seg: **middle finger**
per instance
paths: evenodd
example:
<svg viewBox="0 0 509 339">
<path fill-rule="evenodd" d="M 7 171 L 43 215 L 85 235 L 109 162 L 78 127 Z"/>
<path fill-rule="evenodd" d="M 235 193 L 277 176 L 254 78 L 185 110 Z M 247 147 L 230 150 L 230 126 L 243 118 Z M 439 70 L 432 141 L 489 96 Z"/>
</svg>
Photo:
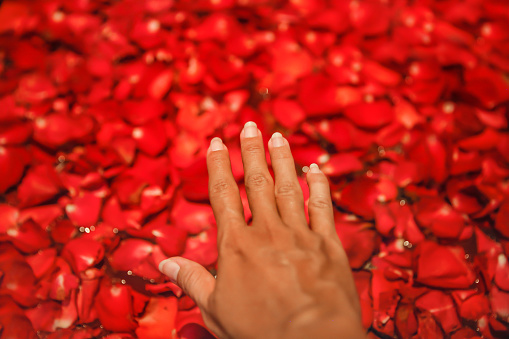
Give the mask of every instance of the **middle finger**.
<svg viewBox="0 0 509 339">
<path fill-rule="evenodd" d="M 245 184 L 250 208 L 253 215 L 253 220 L 260 219 L 268 220 L 278 216 L 274 194 L 274 184 L 266 163 L 265 152 L 261 133 L 254 122 L 247 122 L 244 127 L 240 135 L 241 143 L 242 161 L 243 161 L 245 177 Z"/>
</svg>

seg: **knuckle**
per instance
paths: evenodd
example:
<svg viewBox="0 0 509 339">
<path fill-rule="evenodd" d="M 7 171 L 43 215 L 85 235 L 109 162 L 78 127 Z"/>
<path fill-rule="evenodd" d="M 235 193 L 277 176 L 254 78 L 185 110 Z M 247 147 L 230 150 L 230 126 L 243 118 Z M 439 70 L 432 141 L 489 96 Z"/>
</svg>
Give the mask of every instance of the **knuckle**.
<svg viewBox="0 0 509 339">
<path fill-rule="evenodd" d="M 197 271 L 195 270 L 180 270 L 178 276 L 177 275 L 178 285 L 182 287 L 182 288 L 186 294 L 189 294 L 189 292 L 194 290 L 194 288 L 199 281 L 199 276 Z"/>
<path fill-rule="evenodd" d="M 330 200 L 325 197 L 316 197 L 312 199 L 310 199 L 309 204 L 309 208 L 311 208 L 323 210 L 328 209 L 332 209 L 332 204 Z"/>
<path fill-rule="evenodd" d="M 263 146 L 258 143 L 247 143 L 243 148 L 244 152 L 248 154 L 257 154 L 264 153 Z"/>
<path fill-rule="evenodd" d="M 228 256 L 242 256 L 243 252 L 243 248 L 236 239 L 224 239 L 221 243 L 220 248 L 223 253 L 228 253 Z"/>
<path fill-rule="evenodd" d="M 313 185 L 317 185 L 322 186 L 320 185 L 327 186 L 328 188 L 329 184 L 327 177 L 321 172 L 322 173 L 317 173 L 314 175 L 310 177 L 308 177 L 309 182 Z"/>
<path fill-rule="evenodd" d="M 269 185 L 269 180 L 266 175 L 265 175 L 261 173 L 255 173 L 248 176 L 247 176 L 245 184 L 246 184 L 246 188 L 253 191 L 258 191 L 263 189 Z"/>
<path fill-rule="evenodd" d="M 300 245 L 304 248 L 311 249 L 315 251 L 319 250 L 323 245 L 323 239 L 317 233 L 309 231 L 310 230 L 306 229 L 299 232 L 298 233 L 298 241 Z"/>
<path fill-rule="evenodd" d="M 213 195 L 224 195 L 232 191 L 233 187 L 233 186 L 229 181 L 222 179 L 220 179 L 210 184 L 210 193 Z"/>
<path fill-rule="evenodd" d="M 221 167 L 224 165 L 225 159 L 224 155 L 219 152 L 211 152 L 208 156 L 209 163 L 213 166 L 216 167 Z"/>
<path fill-rule="evenodd" d="M 285 147 L 280 148 L 282 147 L 276 149 L 272 149 L 272 152 L 271 157 L 275 160 L 292 160 L 293 162 L 293 157 L 291 153 L 288 149 L 283 148 Z"/>
<path fill-rule="evenodd" d="M 276 184 L 276 196 L 286 197 L 287 196 L 297 196 L 299 192 L 300 186 L 299 188 L 294 184 L 290 182 L 285 182 L 280 184 Z"/>
<path fill-rule="evenodd" d="M 232 227 L 229 232 L 225 232 L 219 242 L 220 251 L 223 253 L 227 253 L 229 257 L 238 256 L 240 257 L 244 255 L 246 248 L 246 244 L 244 232 L 240 231 L 240 227 L 239 229 Z"/>
</svg>

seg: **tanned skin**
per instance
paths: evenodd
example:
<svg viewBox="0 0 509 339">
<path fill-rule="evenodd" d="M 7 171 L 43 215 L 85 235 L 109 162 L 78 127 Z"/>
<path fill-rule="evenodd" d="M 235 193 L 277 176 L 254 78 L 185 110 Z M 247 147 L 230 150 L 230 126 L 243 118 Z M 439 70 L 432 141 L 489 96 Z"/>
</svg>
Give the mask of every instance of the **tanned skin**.
<svg viewBox="0 0 509 339">
<path fill-rule="evenodd" d="M 218 230 L 218 251 L 217 280 L 201 265 L 181 257 L 174 257 L 161 262 L 160 270 L 183 289 L 198 305 L 208 328 L 220 338 L 251 339 L 348 338 L 367 338 L 361 324 L 359 301 L 347 257 L 335 230 L 332 204 L 328 180 L 314 163 L 306 175 L 310 193 L 308 206 L 309 216 L 309 226 L 305 215 L 303 194 L 297 178 L 293 157 L 287 140 L 278 133 L 274 134 L 268 144 L 275 180 L 269 174 L 261 132 L 253 122 L 247 122 L 240 135 L 240 139 L 245 176 L 245 184 L 250 208 L 253 216 L 251 226 L 246 224 L 238 187 L 232 174 L 228 150 L 219 138 L 214 138 L 207 153 L 207 163 L 209 175 L 209 194 Z"/>
</svg>

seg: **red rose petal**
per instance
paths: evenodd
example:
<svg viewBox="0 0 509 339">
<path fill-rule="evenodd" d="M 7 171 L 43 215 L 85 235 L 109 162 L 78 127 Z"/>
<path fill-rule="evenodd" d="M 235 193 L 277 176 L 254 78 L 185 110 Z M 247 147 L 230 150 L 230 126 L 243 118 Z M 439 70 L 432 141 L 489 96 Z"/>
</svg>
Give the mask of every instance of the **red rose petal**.
<svg viewBox="0 0 509 339">
<path fill-rule="evenodd" d="M 95 308 L 102 325 L 108 330 L 120 332 L 125 331 L 131 331 L 137 328 L 137 324 L 134 318 L 133 311 L 132 297 L 128 286 L 117 284 L 112 284 L 109 280 L 109 278 L 103 278 L 100 287 L 96 300 Z"/>
<path fill-rule="evenodd" d="M 367 128 L 378 128 L 392 121 L 394 117 L 394 112 L 392 108 L 389 103 L 384 101 L 369 103 L 361 103 L 354 105 L 349 106 L 345 108 L 344 112 L 345 116 L 349 118 L 353 122 L 360 127 Z"/>
<path fill-rule="evenodd" d="M 465 319 L 471 320 L 475 320 L 479 319 L 490 312 L 490 308 L 489 301 L 484 295 L 474 295 L 466 300 L 460 305 L 459 309 L 461 317 Z"/>
<path fill-rule="evenodd" d="M 330 115 L 338 111 L 342 106 L 338 99 L 336 87 L 332 81 L 323 75 L 312 75 L 301 80 L 298 92 L 299 101 L 306 112 L 309 116 Z"/>
<path fill-rule="evenodd" d="M 500 233 L 506 237 L 509 237 L 509 200 L 508 202 L 504 202 L 500 207 L 499 211 L 496 216 L 495 223 L 495 229 L 500 232 Z"/>
<path fill-rule="evenodd" d="M 27 262 L 30 266 L 35 276 L 39 279 L 45 275 L 54 265 L 57 253 L 56 249 L 52 248 L 47 249 L 38 251 L 37 253 L 27 258 Z"/>
<path fill-rule="evenodd" d="M 0 181 L 0 192 L 3 193 L 12 186 L 19 182 L 23 175 L 26 164 L 24 157 L 20 156 L 19 151 L 24 152 L 24 150 L 12 147 L 8 148 L 0 145 L 0 175 L 3 179 Z"/>
<path fill-rule="evenodd" d="M 49 235 L 46 231 L 42 230 L 40 226 L 29 220 L 18 226 L 17 225 L 6 230 L 7 237 L 5 238 L 12 242 L 14 246 L 18 248 L 21 251 L 27 253 L 32 253 L 39 250 L 49 247 L 51 243 L 50 240 Z"/>
<path fill-rule="evenodd" d="M 188 238 L 186 244 L 186 248 L 182 256 L 186 258 L 194 261 L 204 266 L 209 266 L 217 261 L 217 247 L 216 243 L 217 239 L 217 230 L 211 226 L 209 229 L 204 231 L 193 237 Z"/>
<path fill-rule="evenodd" d="M 465 224 L 465 220 L 460 214 L 453 210 L 451 206 L 438 199 L 422 199 L 416 206 L 416 218 L 421 226 L 429 228 L 437 237 L 452 238 L 458 238 Z"/>
<path fill-rule="evenodd" d="M 171 291 L 177 298 L 181 297 L 183 293 L 182 289 L 175 284 L 170 282 L 166 282 L 168 283 L 158 284 L 154 285 L 150 284 L 145 285 L 145 289 L 148 291 L 156 294 L 163 293 Z"/>
<path fill-rule="evenodd" d="M 336 230 L 341 240 L 348 257 L 351 267 L 355 269 L 361 268 L 372 255 L 377 243 L 376 232 L 367 225 L 356 223 L 336 222 Z"/>
<path fill-rule="evenodd" d="M 148 100 L 136 101 L 127 101 L 123 104 L 122 109 L 122 114 L 124 118 L 134 125 L 141 125 L 147 123 L 155 118 L 159 118 L 163 115 L 166 110 L 165 105 L 161 102 L 156 100 L 146 99 Z M 140 114 L 141 111 L 144 114 Z"/>
<path fill-rule="evenodd" d="M 97 269 L 92 268 L 81 273 L 80 276 L 81 283 L 78 291 L 76 303 L 78 315 L 79 323 L 89 323 L 94 321 L 97 317 L 97 312 L 94 306 L 94 299 L 99 289 L 100 279 L 104 273 Z"/>
<path fill-rule="evenodd" d="M 451 297 L 439 291 L 431 291 L 416 300 L 416 307 L 427 311 L 434 315 L 438 320 L 447 334 L 459 328 L 461 324 L 457 316 L 455 306 Z"/>
<path fill-rule="evenodd" d="M 135 331 L 138 338 L 143 339 L 158 339 L 167 338 L 169 334 L 176 332 L 175 323 L 175 319 L 177 312 L 177 299 L 173 297 L 167 297 L 165 298 L 151 298 L 143 316 L 137 319 L 139 326 Z"/>
<path fill-rule="evenodd" d="M 46 165 L 38 165 L 40 166 L 32 167 L 31 170 L 25 176 L 18 189 L 18 197 L 22 206 L 32 206 L 48 200 L 52 198 L 60 192 L 62 187 L 59 179 L 53 167 Z"/>
<path fill-rule="evenodd" d="M 509 99 L 509 94 L 507 91 L 507 85 L 500 75 L 491 69 L 486 67 L 477 67 L 473 69 L 465 71 L 465 80 L 466 82 L 465 91 L 477 98 L 485 108 L 490 109 L 502 102 Z"/>
<path fill-rule="evenodd" d="M 208 229 L 213 221 L 213 212 L 210 205 L 201 204 L 190 202 L 183 198 L 178 197 L 172 210 L 171 215 L 171 220 L 175 226 L 192 234 L 196 234 Z"/>
<path fill-rule="evenodd" d="M 290 100 L 277 99 L 273 101 L 273 112 L 274 116 L 279 123 L 283 126 L 287 128 L 294 129 L 305 119 L 305 113 L 303 109 L 295 102 Z"/>
<path fill-rule="evenodd" d="M 94 266 L 102 260 L 104 255 L 104 249 L 101 243 L 98 242 L 91 239 L 83 238 L 76 238 L 67 242 L 62 251 L 62 257 L 72 266 L 74 273 L 79 273 Z"/>
<path fill-rule="evenodd" d="M 352 212 L 363 217 L 370 219 L 374 217 L 373 207 L 378 198 L 380 193 L 376 186 L 376 181 L 364 177 L 363 178 L 359 178 L 348 185 L 344 188 L 337 203 Z"/>
<path fill-rule="evenodd" d="M 420 254 L 418 261 L 416 281 L 431 286 L 449 288 L 469 288 L 474 282 L 475 278 L 474 274 L 467 265 L 464 258 L 464 251 L 459 248 L 440 246 L 431 242 L 424 242 L 419 246 Z"/>
<path fill-rule="evenodd" d="M 506 322 L 509 320 L 509 293 L 503 292 L 494 286 L 493 286 L 490 292 L 490 299 L 491 307 L 494 313 L 502 320 Z"/>
<path fill-rule="evenodd" d="M 131 271 L 136 275 L 152 279 L 159 277 L 160 273 L 157 268 L 157 264 L 152 255 L 154 249 L 154 245 L 147 241 L 139 239 L 127 239 L 121 242 L 120 246 L 115 250 L 109 260 L 111 265 L 115 270 L 124 271 Z"/>
<path fill-rule="evenodd" d="M 102 199 L 92 192 L 82 191 L 73 199 L 71 203 L 66 205 L 65 208 L 67 214 L 69 218 L 75 225 L 88 227 L 97 223 L 99 215 L 102 202 Z"/>
<path fill-rule="evenodd" d="M 363 166 L 358 157 L 353 154 L 349 153 L 340 153 L 332 156 L 326 164 L 322 166 L 322 172 L 332 177 L 335 177 L 358 171 L 362 170 Z"/>
<path fill-rule="evenodd" d="M 23 261 L 17 260 L 11 260 L 7 261 L 5 257 L 3 258 L 3 254 L 0 250 L 0 256 L 3 260 L 0 266 L 0 271 L 4 273 L 0 282 L 0 295 L 9 295 L 18 303 L 23 306 L 32 307 L 37 303 L 37 299 L 35 295 L 36 290 L 35 288 L 36 278 L 34 275 L 30 266 Z"/>
<path fill-rule="evenodd" d="M 56 147 L 72 141 L 78 140 L 88 135 L 92 130 L 94 126 L 94 121 L 88 116 L 83 115 L 75 117 L 67 116 L 63 114 L 51 114 L 46 116 L 37 118 L 34 125 L 34 139 L 44 145 L 51 147 Z"/>
</svg>

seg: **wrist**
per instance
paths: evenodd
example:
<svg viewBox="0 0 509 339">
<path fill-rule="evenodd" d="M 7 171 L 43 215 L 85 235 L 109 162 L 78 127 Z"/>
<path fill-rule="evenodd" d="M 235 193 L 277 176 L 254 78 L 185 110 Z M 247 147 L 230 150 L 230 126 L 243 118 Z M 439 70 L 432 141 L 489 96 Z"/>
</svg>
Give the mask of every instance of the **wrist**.
<svg viewBox="0 0 509 339">
<path fill-rule="evenodd" d="M 287 339 L 306 339 L 310 338 L 333 339 L 341 338 L 344 339 L 357 339 L 366 338 L 366 331 L 362 326 L 360 320 L 355 316 L 351 317 L 343 316 L 334 316 L 330 317 L 327 317 L 303 324 L 296 324 L 296 326 L 289 325 L 283 336 L 280 338 Z"/>
</svg>

